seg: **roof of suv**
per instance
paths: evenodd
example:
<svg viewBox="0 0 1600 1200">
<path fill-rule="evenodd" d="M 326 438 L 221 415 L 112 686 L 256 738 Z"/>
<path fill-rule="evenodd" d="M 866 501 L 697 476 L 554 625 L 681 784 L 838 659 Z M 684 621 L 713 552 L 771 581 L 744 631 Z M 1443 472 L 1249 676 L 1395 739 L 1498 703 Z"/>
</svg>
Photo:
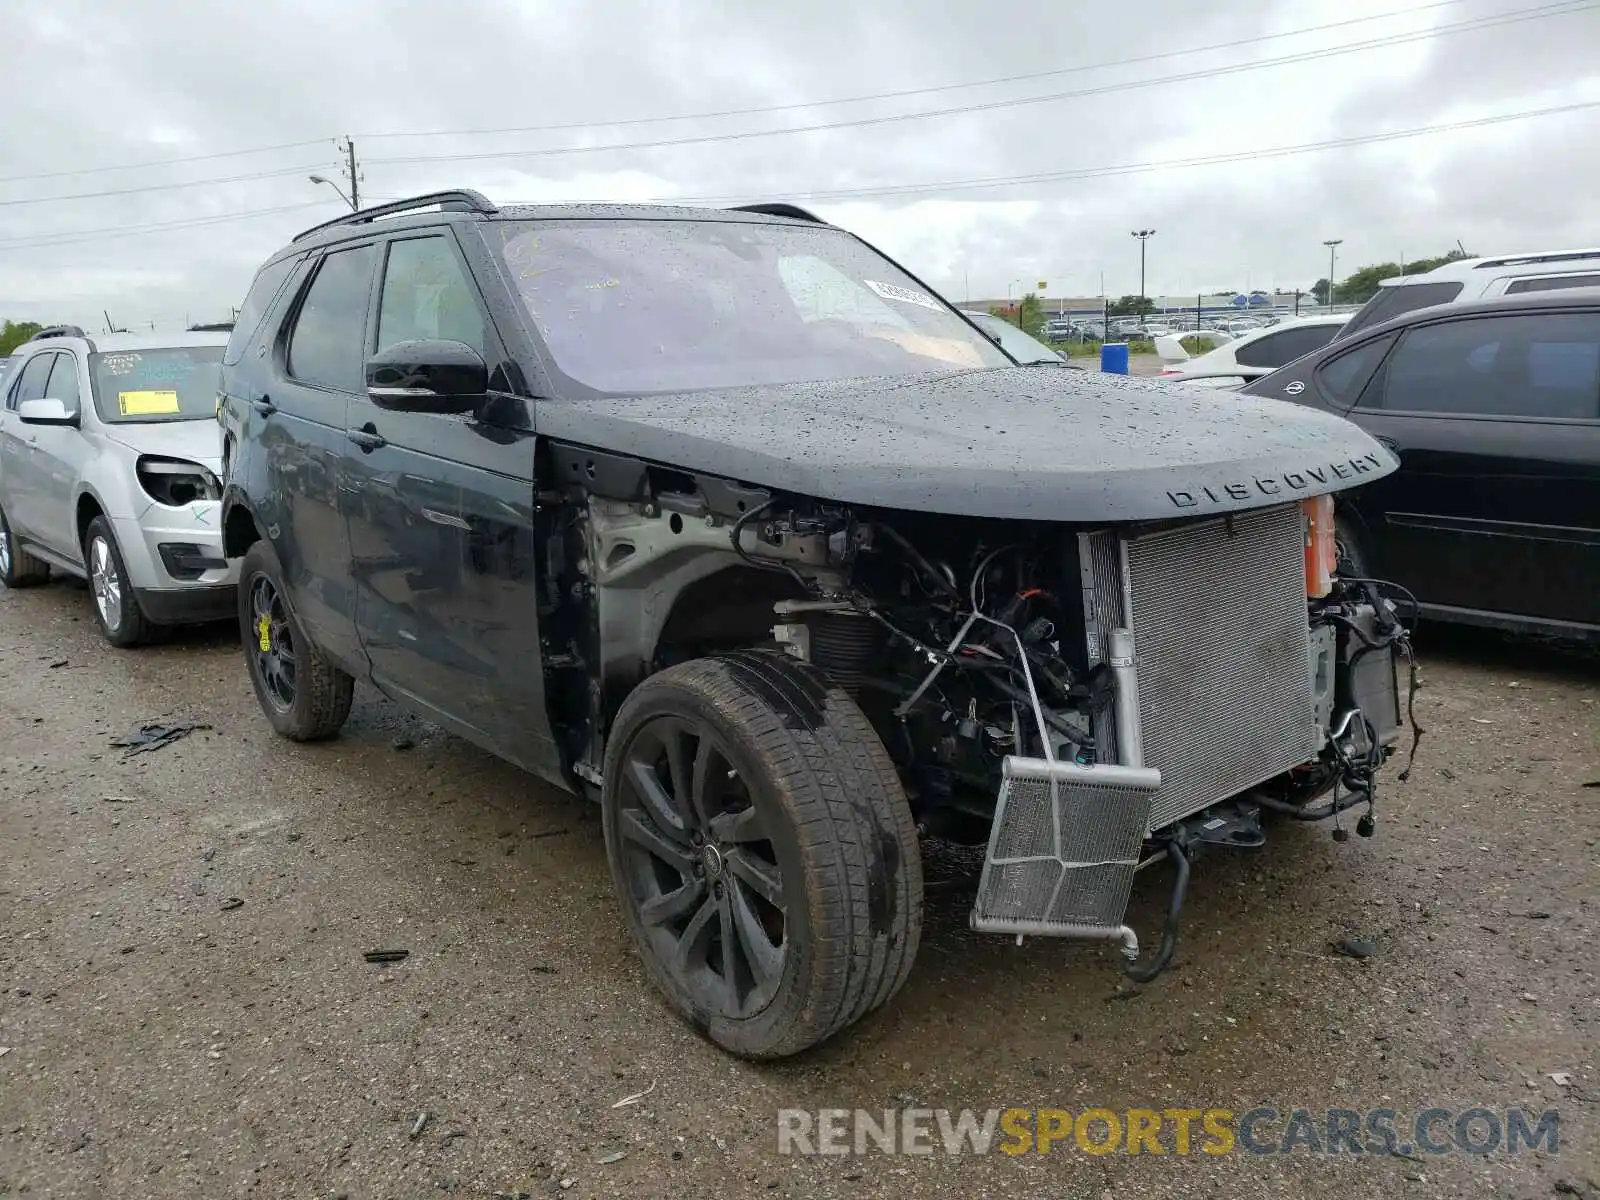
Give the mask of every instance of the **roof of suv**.
<svg viewBox="0 0 1600 1200">
<path fill-rule="evenodd" d="M 1442 304 L 1410 310 L 1359 331 L 1361 337 L 1446 315 L 1452 318 L 1530 310 L 1592 310 L 1600 307 L 1600 288 L 1563 291 L 1537 292 Z"/>
<path fill-rule="evenodd" d="M 650 220 L 705 221 L 799 225 L 827 225 L 820 218 L 793 203 L 777 202 L 727 208 L 699 208 L 684 206 L 614 203 L 566 204 L 539 204 L 498 207 L 474 190 L 461 189 L 421 195 L 355 211 L 312 227 L 295 236 L 291 245 L 304 248 L 366 232 L 377 221 L 384 220 L 384 228 L 404 228 L 417 223 L 437 223 L 441 218 L 454 221 L 509 220 Z"/>
<path fill-rule="evenodd" d="M 1600 249 L 1573 249 L 1568 250 L 1507 254 L 1452 261 L 1420 274 L 1399 276 L 1383 280 L 1381 286 L 1448 281 L 1468 282 L 1478 277 L 1479 272 L 1492 271 L 1502 274 L 1533 275 L 1558 273 L 1588 267 L 1600 266 Z"/>
<path fill-rule="evenodd" d="M 86 342 L 91 352 L 123 352 L 208 346 L 225 346 L 229 339 L 228 334 L 216 332 L 140 333 L 120 333 L 93 335 L 72 327 L 52 327 L 18 348 L 19 352 L 62 340 L 80 340 Z"/>
</svg>

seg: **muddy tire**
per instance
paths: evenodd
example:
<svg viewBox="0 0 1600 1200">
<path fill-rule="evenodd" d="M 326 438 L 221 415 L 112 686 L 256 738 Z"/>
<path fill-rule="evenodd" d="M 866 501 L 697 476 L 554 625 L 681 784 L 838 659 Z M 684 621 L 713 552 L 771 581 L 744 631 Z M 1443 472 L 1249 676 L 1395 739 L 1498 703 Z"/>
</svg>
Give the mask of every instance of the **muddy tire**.
<svg viewBox="0 0 1600 1200">
<path fill-rule="evenodd" d="M 280 565 L 270 543 L 263 539 L 252 544 L 242 561 L 238 589 L 239 616 L 246 663 L 259 703 L 276 732 L 293 741 L 319 741 L 335 736 L 345 722 L 353 704 L 353 678 L 333 664 L 311 641 L 289 606 Z"/>
<path fill-rule="evenodd" d="M 140 605 L 127 573 L 122 555 L 109 522 L 104 516 L 97 516 L 90 522 L 84 535 L 83 551 L 96 621 L 102 635 L 110 644 L 119 648 L 132 648 L 149 642 L 157 636 L 158 629 L 147 617 Z"/>
<path fill-rule="evenodd" d="M 779 653 L 743 652 L 688 662 L 658 673 L 639 685 L 622 706 L 608 739 L 602 799 L 605 841 L 617 891 L 639 953 L 654 983 L 681 1015 L 718 1045 L 744 1058 L 778 1058 L 813 1047 L 890 999 L 908 976 L 920 940 L 923 896 L 920 850 L 905 794 L 883 744 L 855 702 L 820 672 Z"/>
<path fill-rule="evenodd" d="M 5 517 L 4 511 L 0 509 L 0 584 L 13 589 L 36 586 L 47 581 L 49 577 L 49 568 L 46 563 L 20 548 Z"/>
</svg>

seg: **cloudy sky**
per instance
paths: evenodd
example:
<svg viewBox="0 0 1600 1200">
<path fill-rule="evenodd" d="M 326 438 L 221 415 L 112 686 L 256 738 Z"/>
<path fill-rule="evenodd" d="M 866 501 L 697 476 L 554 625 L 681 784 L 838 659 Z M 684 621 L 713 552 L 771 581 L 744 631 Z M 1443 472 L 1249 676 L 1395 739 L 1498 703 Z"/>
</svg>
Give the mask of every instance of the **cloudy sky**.
<svg viewBox="0 0 1600 1200">
<path fill-rule="evenodd" d="M 6 4 L 0 19 L 0 317 L 143 325 L 226 318 L 261 259 L 301 228 L 338 214 L 343 201 L 307 175 L 342 179 L 336 139 L 354 136 L 365 200 L 464 184 L 500 202 L 599 199 L 712 203 L 793 197 L 874 241 L 954 299 L 996 296 L 1046 279 L 1051 294 L 1118 296 L 1138 289 L 1138 248 L 1128 231 L 1150 226 L 1149 293 L 1306 286 L 1328 270 L 1324 238 L 1341 237 L 1339 275 L 1364 263 L 1438 254 L 1460 242 L 1477 253 L 1600 244 L 1594 200 L 1600 179 L 1600 2 L 1577 0 L 1258 0 L 982 5 L 969 0 L 814 0 L 798 6 L 719 0 L 257 0 L 55 0 L 47 5 Z"/>
</svg>

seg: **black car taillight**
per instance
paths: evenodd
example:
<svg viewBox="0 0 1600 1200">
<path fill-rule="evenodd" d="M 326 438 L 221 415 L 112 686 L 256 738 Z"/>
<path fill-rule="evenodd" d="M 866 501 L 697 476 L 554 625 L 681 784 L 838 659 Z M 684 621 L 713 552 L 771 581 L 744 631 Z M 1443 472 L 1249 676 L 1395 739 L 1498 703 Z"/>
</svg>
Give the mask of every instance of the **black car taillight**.
<svg viewBox="0 0 1600 1200">
<path fill-rule="evenodd" d="M 220 487 L 216 478 L 210 471 L 196 463 L 146 456 L 139 459 L 136 465 L 136 471 L 141 487 L 147 495 L 158 503 L 173 507 L 183 507 L 195 501 L 220 499 Z"/>
</svg>

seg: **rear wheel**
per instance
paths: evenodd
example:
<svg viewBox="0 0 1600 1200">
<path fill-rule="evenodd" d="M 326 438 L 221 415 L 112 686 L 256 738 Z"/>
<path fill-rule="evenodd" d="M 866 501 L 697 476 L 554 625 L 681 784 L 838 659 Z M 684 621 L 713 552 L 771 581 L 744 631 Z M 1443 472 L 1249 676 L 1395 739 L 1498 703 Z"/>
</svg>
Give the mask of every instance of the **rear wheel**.
<svg viewBox="0 0 1600 1200">
<path fill-rule="evenodd" d="M 18 544 L 6 519 L 4 511 L 0 509 L 0 583 L 9 588 L 19 588 L 38 585 L 49 579 L 48 565 L 22 549 Z"/>
<path fill-rule="evenodd" d="M 103 516 L 96 516 L 89 524 L 84 536 L 84 556 L 98 626 L 108 642 L 120 648 L 129 648 L 148 642 L 155 636 L 156 630 L 143 611 L 129 581 L 122 556 L 108 520 Z"/>
<path fill-rule="evenodd" d="M 747 1058 L 780 1058 L 817 1044 L 887 1001 L 906 980 L 920 937 L 923 897 L 920 852 L 907 802 L 888 754 L 855 702 L 819 672 L 778 653 L 748 652 L 692 661 L 661 672 L 642 683 L 622 706 L 608 741 L 602 800 L 606 845 L 620 899 L 647 971 L 674 1008 L 718 1045 Z"/>
<path fill-rule="evenodd" d="M 281 567 L 269 542 L 260 539 L 249 548 L 241 565 L 238 598 L 243 647 L 253 687 L 264 713 L 278 733 L 294 741 L 324 740 L 336 734 L 347 719 L 353 700 L 353 681 L 313 645 L 290 608 L 283 587 Z"/>
</svg>

